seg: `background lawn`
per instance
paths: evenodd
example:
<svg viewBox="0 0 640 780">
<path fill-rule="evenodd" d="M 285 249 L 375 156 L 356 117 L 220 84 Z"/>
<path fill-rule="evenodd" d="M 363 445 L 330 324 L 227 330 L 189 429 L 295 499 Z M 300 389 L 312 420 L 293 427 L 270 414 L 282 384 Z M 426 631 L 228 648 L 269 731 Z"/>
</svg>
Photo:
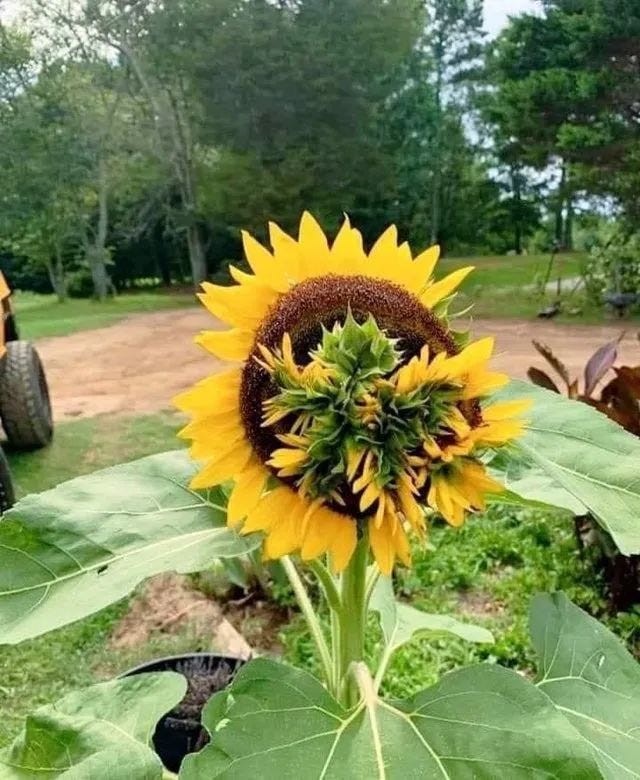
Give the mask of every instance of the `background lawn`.
<svg viewBox="0 0 640 780">
<path fill-rule="evenodd" d="M 459 268 L 471 265 L 476 268 L 463 283 L 452 310 L 461 311 L 473 304 L 473 316 L 492 318 L 534 318 L 539 310 L 551 304 L 556 298 L 555 285 L 559 275 L 564 281 L 565 288 L 562 294 L 563 310 L 554 321 L 572 323 L 596 323 L 615 318 L 611 311 L 593 305 L 580 290 L 568 292 L 573 285 L 567 282 L 580 276 L 586 256 L 578 253 L 557 255 L 546 293 L 542 297 L 538 287 L 546 275 L 549 255 L 454 257 L 443 258 L 438 265 L 437 276 L 441 277 Z M 188 307 L 196 304 L 195 297 L 187 291 L 175 292 L 154 291 L 124 294 L 102 303 L 86 299 L 70 299 L 62 305 L 53 296 L 19 292 L 14 296 L 21 336 L 28 339 L 65 335 L 79 331 L 102 327 L 115 323 L 130 314 Z M 630 320 L 640 317 L 640 312 L 629 313 Z"/>
<path fill-rule="evenodd" d="M 549 282 L 543 296 L 539 288 L 546 277 L 550 255 L 489 256 L 454 258 L 445 258 L 440 261 L 438 276 L 472 264 L 476 268 L 461 285 L 460 292 L 452 307 L 452 311 L 461 311 L 472 305 L 472 312 L 475 317 L 506 319 L 517 318 L 530 319 L 557 299 L 557 278 L 563 279 L 561 295 L 562 311 L 554 320 L 558 322 L 592 324 L 615 318 L 615 314 L 608 309 L 596 306 L 588 300 L 582 288 L 574 290 L 575 280 L 581 277 L 582 268 L 587 256 L 579 253 L 556 255 Z M 637 311 L 630 318 L 639 316 Z"/>
<path fill-rule="evenodd" d="M 110 325 L 133 313 L 155 311 L 196 305 L 195 297 L 189 292 L 146 292 L 123 294 L 102 303 L 91 299 L 69 299 L 61 305 L 53 295 L 42 295 L 17 291 L 14 298 L 21 338 L 31 340 L 51 336 L 61 336 L 79 331 L 92 329 Z"/>
</svg>

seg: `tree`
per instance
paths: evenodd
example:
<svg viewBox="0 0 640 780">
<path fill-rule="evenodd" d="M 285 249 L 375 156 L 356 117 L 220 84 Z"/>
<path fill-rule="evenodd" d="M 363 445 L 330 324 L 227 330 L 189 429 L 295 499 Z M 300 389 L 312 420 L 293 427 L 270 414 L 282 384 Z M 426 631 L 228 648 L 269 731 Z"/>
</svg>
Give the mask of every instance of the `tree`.
<svg viewBox="0 0 640 780">
<path fill-rule="evenodd" d="M 435 133 L 431 161 L 433 180 L 431 187 L 431 240 L 434 244 L 440 236 L 443 212 L 444 162 L 447 155 L 447 145 L 451 137 L 448 132 L 450 112 L 458 113 L 469 107 L 468 90 L 479 75 L 483 48 L 482 40 L 483 8 L 482 0 L 424 0 L 427 21 L 420 47 L 430 61 L 430 81 L 433 91 Z"/>
<path fill-rule="evenodd" d="M 571 220 L 573 192 L 581 188 L 599 194 L 613 194 L 623 203 L 628 214 L 640 219 L 640 199 L 635 172 L 640 154 L 640 73 L 637 57 L 640 29 L 640 6 L 633 0 L 546 0 L 542 17 L 526 14 L 512 19 L 498 40 L 490 62 L 491 77 L 496 88 L 495 120 L 504 136 L 516 138 L 530 163 L 542 168 L 553 162 L 562 170 L 556 201 L 556 238 L 561 239 L 569 233 L 565 223 Z M 564 228 L 562 222 L 563 208 L 565 215 Z"/>
<path fill-rule="evenodd" d="M 265 0 L 246 0 L 221 24 L 200 25 L 209 31 L 209 45 L 195 66 L 207 143 L 218 151 L 220 167 L 212 174 L 222 187 L 219 199 L 229 220 L 236 223 L 245 215 L 234 206 L 243 200 L 237 187 L 247 183 L 246 197 L 259 224 L 276 215 L 288 227 L 294 226 L 303 207 L 314 210 L 329 224 L 337 225 L 343 211 L 348 211 L 366 226 L 368 206 L 371 196 L 384 191 L 394 172 L 381 152 L 376 123 L 388 100 L 401 85 L 402 66 L 414 46 L 421 25 L 419 9 L 415 0 L 299 0 L 295 2 L 270 3 Z M 240 184 L 229 189 L 231 163 L 238 164 Z"/>
</svg>

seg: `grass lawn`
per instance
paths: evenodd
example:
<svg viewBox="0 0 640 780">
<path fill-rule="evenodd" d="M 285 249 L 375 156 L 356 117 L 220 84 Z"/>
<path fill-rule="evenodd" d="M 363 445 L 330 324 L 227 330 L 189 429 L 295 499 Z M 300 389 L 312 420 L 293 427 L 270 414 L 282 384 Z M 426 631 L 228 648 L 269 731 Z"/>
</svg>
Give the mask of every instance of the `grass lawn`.
<svg viewBox="0 0 640 780">
<path fill-rule="evenodd" d="M 438 269 L 438 277 L 465 266 L 474 265 L 475 269 L 462 285 L 452 310 L 462 311 L 472 304 L 475 317 L 502 318 L 532 318 L 542 308 L 551 304 L 556 299 L 555 288 L 541 297 L 536 286 L 545 278 L 549 255 L 527 255 L 523 256 L 448 257 L 441 260 Z M 124 294 L 102 303 L 85 299 L 71 299 L 60 305 L 54 296 L 20 292 L 16 293 L 15 300 L 21 334 L 27 339 L 64 335 L 83 330 L 102 327 L 116 322 L 129 314 L 195 305 L 195 299 L 191 294 L 183 292 L 153 292 Z M 563 311 L 555 321 L 571 323 L 597 323 L 614 318 L 613 313 L 595 306 L 587 300 L 581 290 L 573 293 L 566 291 L 562 293 Z M 557 255 L 550 280 L 555 285 L 559 275 L 565 281 L 580 276 L 584 255 L 574 253 Z M 640 317 L 637 312 L 632 318 Z"/>
<path fill-rule="evenodd" d="M 194 295 L 182 292 L 146 292 L 123 294 L 103 302 L 86 299 L 70 299 L 61 304 L 51 295 L 41 295 L 25 292 L 16 292 L 14 300 L 21 337 L 30 340 L 51 336 L 61 336 L 79 331 L 102 327 L 112 324 L 132 313 L 154 311 L 195 305 Z"/>
<path fill-rule="evenodd" d="M 537 287 L 545 279 L 550 255 L 496 256 L 453 258 L 445 258 L 439 262 L 439 276 L 472 264 L 476 268 L 461 285 L 460 294 L 454 303 L 451 311 L 461 311 L 473 304 L 473 316 L 492 318 L 534 318 L 539 310 L 548 306 L 556 300 L 556 285 L 559 277 L 565 281 L 565 288 L 561 295 L 563 310 L 554 320 L 558 322 L 590 324 L 617 318 L 612 312 L 596 306 L 588 300 L 582 290 L 571 292 L 573 283 L 566 290 L 567 280 L 579 278 L 586 256 L 578 253 L 556 255 L 550 279 L 553 289 L 548 289 L 542 297 Z M 636 312 L 631 318 L 638 318 L 640 314 Z"/>
</svg>

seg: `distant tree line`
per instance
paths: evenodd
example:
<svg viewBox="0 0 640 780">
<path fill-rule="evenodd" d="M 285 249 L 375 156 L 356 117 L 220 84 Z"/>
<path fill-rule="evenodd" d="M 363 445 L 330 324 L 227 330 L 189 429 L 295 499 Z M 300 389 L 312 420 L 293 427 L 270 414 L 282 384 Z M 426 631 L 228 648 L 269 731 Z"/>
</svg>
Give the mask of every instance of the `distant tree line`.
<svg viewBox="0 0 640 780">
<path fill-rule="evenodd" d="M 26 16 L 13 26 L 0 26 L 0 263 L 18 286 L 106 298 L 112 290 L 149 283 L 194 283 L 225 272 L 228 261 L 240 257 L 239 230 L 244 226 L 262 236 L 270 218 L 293 230 L 303 208 L 313 211 L 331 231 L 347 211 L 369 241 L 390 221 L 417 247 L 438 240 L 448 253 L 520 253 L 534 234 L 571 248 L 575 226 L 595 196 L 609 198 L 610 210 L 634 230 L 640 220 L 640 131 L 639 4 L 634 0 L 543 0 L 540 15 L 516 15 L 495 41 L 487 42 L 482 29 L 482 0 L 88 0 L 74 5 L 62 0 L 29 0 Z"/>
</svg>

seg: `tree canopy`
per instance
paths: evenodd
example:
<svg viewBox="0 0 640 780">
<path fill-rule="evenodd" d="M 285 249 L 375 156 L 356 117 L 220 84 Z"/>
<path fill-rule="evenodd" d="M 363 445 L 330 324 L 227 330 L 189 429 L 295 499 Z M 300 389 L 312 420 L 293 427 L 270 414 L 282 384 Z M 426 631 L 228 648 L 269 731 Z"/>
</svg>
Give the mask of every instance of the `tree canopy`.
<svg viewBox="0 0 640 780">
<path fill-rule="evenodd" d="M 102 299 L 112 290 L 147 278 L 198 283 L 240 256 L 239 228 L 262 232 L 270 219 L 292 229 L 303 209 L 312 210 L 331 231 L 347 211 L 369 240 L 391 221 L 418 247 L 437 240 L 447 252 L 521 252 L 536 229 L 570 246 L 575 204 L 595 195 L 608 195 L 632 225 L 640 220 L 636 162 L 639 156 L 640 73 L 637 57 L 640 11 L 634 0 L 544 0 L 540 13 L 515 15 L 495 41 L 487 42 L 482 26 L 482 0 L 92 0 L 74 5 L 62 0 L 29 0 L 27 13 L 12 26 L 0 26 L 0 250 L 23 284 L 51 285 L 58 294 L 92 292 Z"/>
</svg>

